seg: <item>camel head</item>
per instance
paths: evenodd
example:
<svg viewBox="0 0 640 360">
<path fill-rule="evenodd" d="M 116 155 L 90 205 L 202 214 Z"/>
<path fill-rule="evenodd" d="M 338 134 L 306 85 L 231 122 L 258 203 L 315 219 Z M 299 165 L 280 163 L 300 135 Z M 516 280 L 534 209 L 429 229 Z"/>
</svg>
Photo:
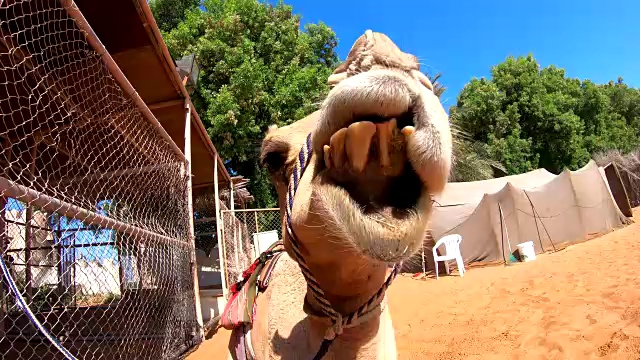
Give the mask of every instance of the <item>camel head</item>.
<svg viewBox="0 0 640 360">
<path fill-rule="evenodd" d="M 438 99 L 432 92 L 432 84 L 419 70 L 419 64 L 414 56 L 401 52 L 386 35 L 367 31 L 353 46 L 345 63 L 341 64 L 328 79 L 332 88 L 318 111 L 288 126 L 270 128 L 262 144 L 261 162 L 269 171 L 278 192 L 281 210 L 285 207 L 285 195 L 299 151 L 311 132 L 312 149 L 310 161 L 295 193 L 291 224 L 299 242 L 301 252 L 314 276 L 327 295 L 327 299 L 340 311 L 343 302 L 356 298 L 365 297 L 379 289 L 391 264 L 405 260 L 419 250 L 424 239 L 433 196 L 444 189 L 451 167 L 452 140 L 447 115 Z M 283 230 L 285 248 L 291 252 L 289 235 Z M 351 305 L 343 305 L 345 311 Z"/>
</svg>

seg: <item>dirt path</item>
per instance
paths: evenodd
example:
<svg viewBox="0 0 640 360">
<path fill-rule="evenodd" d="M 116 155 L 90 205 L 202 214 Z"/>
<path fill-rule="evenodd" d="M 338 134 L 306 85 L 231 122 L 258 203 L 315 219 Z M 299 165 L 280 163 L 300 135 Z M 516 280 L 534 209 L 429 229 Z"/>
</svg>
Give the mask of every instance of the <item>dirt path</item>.
<svg viewBox="0 0 640 360">
<path fill-rule="evenodd" d="M 401 276 L 388 291 L 400 359 L 640 359 L 640 217 L 636 216 L 636 224 L 584 243 L 578 244 L 556 253 L 542 255 L 535 261 L 507 267 L 501 266 L 471 269 L 461 278 L 454 276 L 435 279 L 416 280 Z M 202 345 L 188 360 L 213 359 L 226 359 L 226 349 L 229 333 L 224 330 Z"/>
</svg>

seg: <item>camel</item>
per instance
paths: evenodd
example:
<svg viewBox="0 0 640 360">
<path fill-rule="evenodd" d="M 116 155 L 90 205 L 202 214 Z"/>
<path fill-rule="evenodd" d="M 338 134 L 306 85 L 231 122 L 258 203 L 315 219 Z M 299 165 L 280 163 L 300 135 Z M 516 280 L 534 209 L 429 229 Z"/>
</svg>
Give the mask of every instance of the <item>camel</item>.
<svg viewBox="0 0 640 360">
<path fill-rule="evenodd" d="M 416 57 L 401 51 L 386 35 L 368 30 L 354 44 L 347 58 L 328 79 L 331 89 L 319 110 L 285 127 L 270 126 L 262 143 L 260 161 L 268 170 L 278 194 L 283 224 L 283 251 L 270 258 L 268 286 L 257 294 L 250 316 L 252 322 L 235 328 L 229 347 L 231 359 L 397 359 L 394 331 L 385 293 L 403 261 L 415 254 L 422 245 L 432 207 L 432 197 L 443 190 L 449 175 L 452 159 L 452 137 L 447 116 L 428 79 L 420 71 Z"/>
</svg>

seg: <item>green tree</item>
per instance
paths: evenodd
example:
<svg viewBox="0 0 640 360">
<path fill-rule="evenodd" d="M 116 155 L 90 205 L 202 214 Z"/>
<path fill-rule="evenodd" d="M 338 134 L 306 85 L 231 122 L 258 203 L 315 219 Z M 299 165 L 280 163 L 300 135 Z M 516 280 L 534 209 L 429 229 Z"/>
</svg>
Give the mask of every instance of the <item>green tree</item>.
<svg viewBox="0 0 640 360">
<path fill-rule="evenodd" d="M 533 56 L 510 58 L 491 69 L 492 79 L 472 79 L 462 90 L 455 106 L 450 109 L 453 122 L 474 139 L 487 144 L 489 156 L 504 165 L 508 173 L 515 174 L 541 167 L 557 173 L 566 167 L 575 169 L 586 164 L 594 153 L 609 149 L 628 151 L 637 145 L 639 107 L 631 100 L 638 94 L 637 90 L 626 87 L 620 78 L 617 84 L 597 85 L 587 79 L 583 81 L 566 77 L 564 70 L 553 66 L 541 68 Z"/>
<path fill-rule="evenodd" d="M 184 20 L 187 12 L 196 8 L 200 5 L 201 1 L 199 0 L 150 0 L 149 4 L 157 24 L 161 31 L 167 32 L 177 27 L 180 22 Z"/>
<path fill-rule="evenodd" d="M 205 9 L 191 8 L 185 12 L 184 20 L 165 34 L 165 40 L 174 59 L 195 52 L 200 68 L 199 80 L 193 99 L 211 138 L 223 158 L 228 159 L 230 168 L 251 179 L 249 188 L 256 200 L 255 206 L 273 206 L 276 202 L 276 196 L 265 172 L 258 164 L 260 143 L 269 125 L 274 124 L 281 126 L 303 117 L 315 110 L 328 91 L 327 78 L 339 62 L 335 49 L 337 42 L 336 34 L 323 23 L 305 25 L 304 30 L 300 30 L 300 16 L 292 14 L 292 8 L 281 1 L 274 5 L 253 0 L 206 0 L 203 5 Z"/>
</svg>

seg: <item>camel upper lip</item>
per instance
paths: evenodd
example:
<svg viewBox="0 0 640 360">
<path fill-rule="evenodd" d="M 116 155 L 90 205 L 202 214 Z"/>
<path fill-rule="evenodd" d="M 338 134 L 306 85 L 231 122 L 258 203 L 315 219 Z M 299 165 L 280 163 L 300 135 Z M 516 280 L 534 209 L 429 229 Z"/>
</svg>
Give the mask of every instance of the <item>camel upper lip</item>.
<svg viewBox="0 0 640 360">
<path fill-rule="evenodd" d="M 320 118 L 313 138 L 314 150 L 320 151 L 334 133 L 360 119 L 368 117 L 382 121 L 393 117 L 407 119 L 413 123 L 413 108 L 417 95 L 417 91 L 407 79 L 393 71 L 387 70 L 376 70 L 356 75 L 344 80 L 329 93 L 319 112 Z"/>
</svg>

